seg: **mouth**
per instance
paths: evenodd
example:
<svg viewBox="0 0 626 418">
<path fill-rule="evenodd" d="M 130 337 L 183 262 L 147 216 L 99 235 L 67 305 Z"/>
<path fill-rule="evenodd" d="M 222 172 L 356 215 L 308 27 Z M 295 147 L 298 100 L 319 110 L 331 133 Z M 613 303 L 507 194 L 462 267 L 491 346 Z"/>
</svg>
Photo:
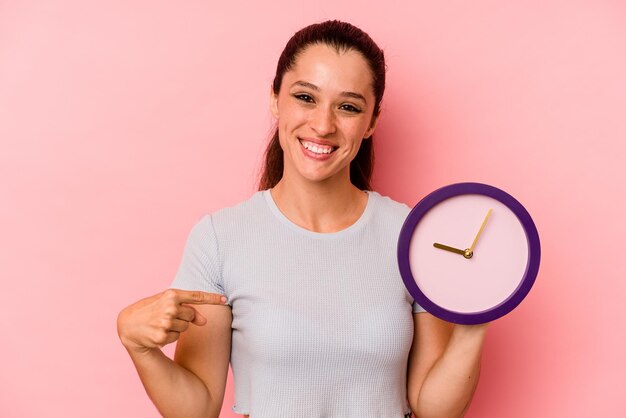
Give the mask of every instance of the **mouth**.
<svg viewBox="0 0 626 418">
<path fill-rule="evenodd" d="M 300 143 L 302 147 L 311 152 L 318 155 L 327 155 L 332 153 L 338 148 L 337 146 L 325 145 L 305 140 L 298 138 Z"/>
</svg>

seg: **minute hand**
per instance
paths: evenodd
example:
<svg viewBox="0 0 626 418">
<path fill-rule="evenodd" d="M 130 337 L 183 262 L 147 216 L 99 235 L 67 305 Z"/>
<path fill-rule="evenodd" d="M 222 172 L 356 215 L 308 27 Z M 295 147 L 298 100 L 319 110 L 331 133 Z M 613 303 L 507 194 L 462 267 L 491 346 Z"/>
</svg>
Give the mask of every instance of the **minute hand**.
<svg viewBox="0 0 626 418">
<path fill-rule="evenodd" d="M 492 212 L 492 209 L 489 209 L 489 210 L 477 234 L 470 248 L 470 251 L 473 252 L 475 246 L 486 224 L 489 217 Z"/>
</svg>

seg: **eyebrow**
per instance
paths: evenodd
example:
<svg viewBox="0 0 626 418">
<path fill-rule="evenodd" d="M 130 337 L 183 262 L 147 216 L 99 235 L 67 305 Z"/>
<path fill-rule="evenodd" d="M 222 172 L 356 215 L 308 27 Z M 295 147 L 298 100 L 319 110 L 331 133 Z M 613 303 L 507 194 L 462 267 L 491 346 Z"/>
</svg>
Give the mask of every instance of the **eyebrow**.
<svg viewBox="0 0 626 418">
<path fill-rule="evenodd" d="M 367 101 L 364 96 L 358 93 L 348 91 L 344 91 L 340 93 L 340 96 L 346 97 L 350 97 L 355 99 L 359 99 L 366 103 L 367 105 Z M 309 88 L 316 91 L 320 91 L 321 89 L 317 86 L 311 83 L 304 81 L 295 81 L 297 82 L 293 83 L 291 87 L 298 85 L 300 86 Z"/>
</svg>

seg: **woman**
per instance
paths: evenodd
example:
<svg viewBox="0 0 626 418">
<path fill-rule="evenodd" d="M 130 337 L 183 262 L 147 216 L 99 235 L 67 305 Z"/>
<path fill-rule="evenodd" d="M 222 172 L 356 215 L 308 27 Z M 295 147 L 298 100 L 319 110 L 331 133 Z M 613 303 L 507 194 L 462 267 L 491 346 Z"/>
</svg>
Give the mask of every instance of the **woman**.
<svg viewBox="0 0 626 418">
<path fill-rule="evenodd" d="M 413 301 L 400 279 L 395 256 L 397 237 L 410 208 L 370 190 L 373 157 L 372 136 L 378 120 L 385 83 L 385 56 L 368 35 L 348 23 L 330 21 L 305 27 L 291 38 L 281 56 L 270 95 L 271 110 L 277 121 L 277 129 L 266 152 L 265 167 L 258 192 L 245 202 L 203 217 L 191 231 L 172 289 L 137 302 L 122 311 L 118 319 L 118 332 L 133 361 L 150 398 L 164 416 L 199 417 L 218 416 L 221 409 L 230 359 L 235 381 L 236 412 L 254 417 L 407 417 L 413 410 L 418 417 L 458 417 L 467 409 L 477 383 L 486 325 L 466 326 L 448 324 L 433 317 Z M 178 340 L 174 362 L 160 351 L 161 346 Z"/>
</svg>

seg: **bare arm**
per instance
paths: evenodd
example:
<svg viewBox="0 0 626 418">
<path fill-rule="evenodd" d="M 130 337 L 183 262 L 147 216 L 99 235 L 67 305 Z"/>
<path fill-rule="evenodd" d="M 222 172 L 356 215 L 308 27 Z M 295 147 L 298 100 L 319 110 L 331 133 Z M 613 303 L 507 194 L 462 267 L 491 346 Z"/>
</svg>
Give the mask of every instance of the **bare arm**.
<svg viewBox="0 0 626 418">
<path fill-rule="evenodd" d="M 175 362 L 184 368 L 200 378 L 209 394 L 211 403 L 208 414 L 202 417 L 218 417 L 222 406 L 228 372 L 230 358 L 231 340 L 232 312 L 230 306 L 215 306 L 206 305 L 197 307 L 200 313 L 207 318 L 207 325 L 200 327 L 192 327 L 180 337 L 177 344 L 175 356 Z"/>
<path fill-rule="evenodd" d="M 417 418 L 462 417 L 469 406 L 478 382 L 480 367 L 480 360 L 487 324 L 467 326 L 451 324 L 438 319 L 427 313 L 414 314 L 415 328 L 414 343 L 409 357 L 408 390 L 409 402 Z"/>
<path fill-rule="evenodd" d="M 132 360 L 149 397 L 164 417 L 218 417 L 222 404 L 230 350 L 231 312 L 229 306 L 221 306 L 220 295 L 198 292 L 191 292 L 170 289 L 162 293 L 140 301 L 124 309 L 118 317 L 118 333 Z M 175 362 L 168 358 L 159 348 L 180 338 Z"/>
</svg>

